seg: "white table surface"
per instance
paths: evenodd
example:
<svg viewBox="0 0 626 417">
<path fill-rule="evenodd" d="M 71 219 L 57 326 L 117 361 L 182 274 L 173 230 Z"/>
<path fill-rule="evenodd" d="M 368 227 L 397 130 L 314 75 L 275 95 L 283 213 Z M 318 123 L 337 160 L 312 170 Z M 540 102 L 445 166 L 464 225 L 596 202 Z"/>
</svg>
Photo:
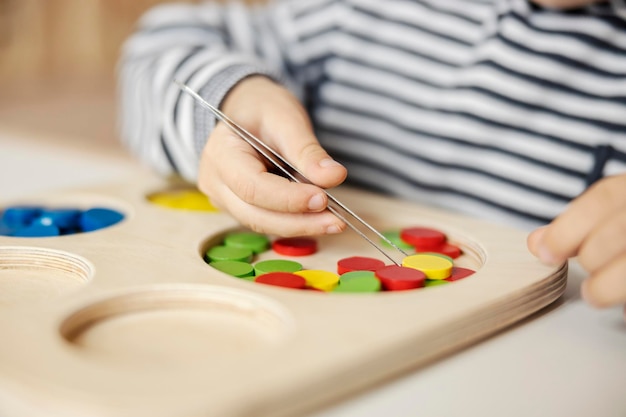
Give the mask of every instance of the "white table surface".
<svg viewBox="0 0 626 417">
<path fill-rule="evenodd" d="M 595 310 L 587 306 L 579 297 L 579 289 L 584 273 L 575 263 L 571 263 L 568 287 L 564 296 L 552 306 L 517 325 L 471 347 L 419 370 L 414 370 L 317 413 L 313 417 L 379 417 L 425 416 L 430 417 L 466 416 L 487 417 L 530 417 L 534 416 L 567 417 L 626 417 L 626 325 L 622 318 L 622 309 Z M 133 171 L 134 161 L 115 152 L 107 154 L 70 149 L 0 131 L 0 199 L 5 201 L 59 188 L 92 185 L 122 180 Z"/>
</svg>

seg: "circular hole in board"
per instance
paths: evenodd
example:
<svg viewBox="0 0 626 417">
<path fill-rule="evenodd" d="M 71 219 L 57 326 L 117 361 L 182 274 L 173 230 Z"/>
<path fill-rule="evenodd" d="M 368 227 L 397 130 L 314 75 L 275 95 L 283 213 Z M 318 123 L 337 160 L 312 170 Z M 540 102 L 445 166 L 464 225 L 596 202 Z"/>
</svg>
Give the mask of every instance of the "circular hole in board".
<svg viewBox="0 0 626 417">
<path fill-rule="evenodd" d="M 0 306 L 27 301 L 37 301 L 50 298 L 64 294 L 88 283 L 92 278 L 95 268 L 86 260 L 73 254 L 51 249 L 32 247 L 0 247 Z"/>
<path fill-rule="evenodd" d="M 238 358 L 242 355 L 273 347 L 285 341 L 294 329 L 294 322 L 288 311 L 274 301 L 252 293 L 223 287 L 190 284 L 185 286 L 165 286 L 143 290 L 136 290 L 97 302 L 75 312 L 62 323 L 60 330 L 62 337 L 76 348 L 93 355 L 122 363 L 145 364 L 162 366 L 187 364 L 192 365 L 197 362 L 218 361 L 228 358 Z"/>
<path fill-rule="evenodd" d="M 317 242 L 318 249 L 316 253 L 304 256 L 294 256 L 282 255 L 274 251 L 271 244 L 277 237 L 266 235 L 270 241 L 270 246 L 266 251 L 253 254 L 250 264 L 254 265 L 260 261 L 282 259 L 292 260 L 302 264 L 303 269 L 309 269 L 337 272 L 337 262 L 342 259 L 357 256 L 364 256 L 380 260 L 390 266 L 391 262 L 374 249 L 368 242 L 350 231 L 341 234 L 317 237 L 312 238 Z M 453 260 L 454 267 L 468 268 L 473 271 L 479 271 L 485 263 L 487 258 L 484 248 L 475 240 L 457 233 L 449 236 L 446 232 L 447 242 L 457 246 L 462 249 L 462 255 Z M 244 228 L 232 228 L 210 236 L 201 242 L 197 252 L 205 262 L 210 265 L 205 255 L 212 247 L 224 245 L 225 237 L 231 233 L 244 232 L 252 232 Z M 255 277 L 236 278 L 232 279 L 245 279 L 253 282 Z M 387 230 L 401 229 L 401 227 L 381 228 L 381 230 Z M 428 226 L 438 230 L 446 230 L 442 227 Z M 377 293 L 388 293 L 391 291 L 382 291 Z M 384 247 L 381 241 L 376 243 Z M 408 251 L 408 255 L 417 253 Z M 390 253 L 392 249 L 387 249 Z"/>
</svg>

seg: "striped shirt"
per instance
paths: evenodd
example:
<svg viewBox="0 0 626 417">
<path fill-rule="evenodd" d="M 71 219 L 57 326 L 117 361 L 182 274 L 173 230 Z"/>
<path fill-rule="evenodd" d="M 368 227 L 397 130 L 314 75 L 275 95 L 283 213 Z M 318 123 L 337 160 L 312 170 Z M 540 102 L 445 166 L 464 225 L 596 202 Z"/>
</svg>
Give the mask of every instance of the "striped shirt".
<svg viewBox="0 0 626 417">
<path fill-rule="evenodd" d="M 216 106 L 236 83 L 250 74 L 265 74 L 287 85 L 307 106 L 321 144 L 348 169 L 348 181 L 359 186 L 525 228 L 550 221 L 591 184 L 602 177 L 626 171 L 626 21 L 605 2 L 568 12 L 545 9 L 523 0 L 286 0 L 251 8 L 238 3 L 169 4 L 154 8 L 141 18 L 137 32 L 125 43 L 119 69 L 121 138 L 137 156 L 164 174 L 175 173 L 195 182 L 200 153 L 216 120 L 171 82 L 179 78 Z"/>
</svg>

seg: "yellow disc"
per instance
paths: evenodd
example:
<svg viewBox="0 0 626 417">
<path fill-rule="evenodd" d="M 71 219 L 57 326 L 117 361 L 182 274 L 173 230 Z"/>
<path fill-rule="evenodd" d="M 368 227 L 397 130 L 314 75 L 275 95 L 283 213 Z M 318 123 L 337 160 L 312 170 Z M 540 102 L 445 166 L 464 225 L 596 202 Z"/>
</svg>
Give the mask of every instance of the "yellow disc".
<svg viewBox="0 0 626 417">
<path fill-rule="evenodd" d="M 176 190 L 174 191 L 167 191 L 151 195 L 148 198 L 152 203 L 166 207 L 176 209 L 202 211 L 218 211 L 218 209 L 211 204 L 207 196 L 196 190 Z"/>
<path fill-rule="evenodd" d="M 161 193 L 162 194 L 155 194 L 148 197 L 151 202 L 158 205 L 171 208 L 176 208 L 176 199 L 169 195 Z"/>
<path fill-rule="evenodd" d="M 306 279 L 307 286 L 324 291 L 332 291 L 337 285 L 339 281 L 339 275 L 332 272 L 320 270 L 302 270 L 293 273 L 300 276 Z"/>
<path fill-rule="evenodd" d="M 198 191 L 186 191 L 181 194 L 181 204 L 182 208 L 190 210 L 211 211 L 218 211 L 210 202 L 207 196 Z"/>
<path fill-rule="evenodd" d="M 429 279 L 447 279 L 451 274 L 453 266 L 453 262 L 443 257 L 435 255 L 425 254 L 417 254 L 403 258 L 402 266 L 419 270 L 423 272 L 427 277 Z"/>
</svg>

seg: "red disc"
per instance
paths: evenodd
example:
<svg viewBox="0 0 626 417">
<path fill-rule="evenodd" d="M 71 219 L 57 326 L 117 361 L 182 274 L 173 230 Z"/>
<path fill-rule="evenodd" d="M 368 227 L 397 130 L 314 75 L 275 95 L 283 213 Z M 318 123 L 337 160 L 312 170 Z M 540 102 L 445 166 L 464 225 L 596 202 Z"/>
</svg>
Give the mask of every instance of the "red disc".
<svg viewBox="0 0 626 417">
<path fill-rule="evenodd" d="M 255 278 L 255 282 L 271 285 L 290 288 L 299 289 L 304 289 L 306 286 L 306 281 L 303 277 L 291 273 L 283 272 L 271 272 L 260 275 Z"/>
<path fill-rule="evenodd" d="M 317 243 L 315 239 L 303 237 L 296 237 L 292 238 L 280 238 L 273 242 L 272 249 L 277 253 L 288 256 L 304 256 L 314 254 L 317 250 Z"/>
<path fill-rule="evenodd" d="M 453 267 L 452 270 L 450 277 L 447 278 L 446 281 L 454 281 L 462 279 L 475 273 L 476 272 L 472 270 L 467 268 L 459 267 Z"/>
<path fill-rule="evenodd" d="M 425 283 L 426 276 L 423 272 L 416 269 L 403 267 L 396 265 L 389 265 L 375 271 L 375 275 L 381 282 L 383 289 L 390 291 L 408 290 L 423 287 Z"/>
<path fill-rule="evenodd" d="M 347 272 L 356 271 L 375 271 L 385 266 L 384 262 L 378 259 L 367 257 L 363 257 L 356 256 L 352 257 L 344 258 L 337 262 L 337 271 L 339 275 L 343 274 Z"/>
<path fill-rule="evenodd" d="M 457 246 L 449 243 L 445 243 L 437 247 L 430 249 L 429 252 L 439 253 L 450 257 L 454 259 L 458 258 L 462 253 L 461 249 Z"/>
<path fill-rule="evenodd" d="M 445 234 L 435 229 L 420 227 L 414 227 L 410 228 L 401 229 L 400 236 L 402 240 L 414 246 L 419 251 L 432 251 L 432 249 L 441 246 L 446 242 L 446 238 Z"/>
</svg>

